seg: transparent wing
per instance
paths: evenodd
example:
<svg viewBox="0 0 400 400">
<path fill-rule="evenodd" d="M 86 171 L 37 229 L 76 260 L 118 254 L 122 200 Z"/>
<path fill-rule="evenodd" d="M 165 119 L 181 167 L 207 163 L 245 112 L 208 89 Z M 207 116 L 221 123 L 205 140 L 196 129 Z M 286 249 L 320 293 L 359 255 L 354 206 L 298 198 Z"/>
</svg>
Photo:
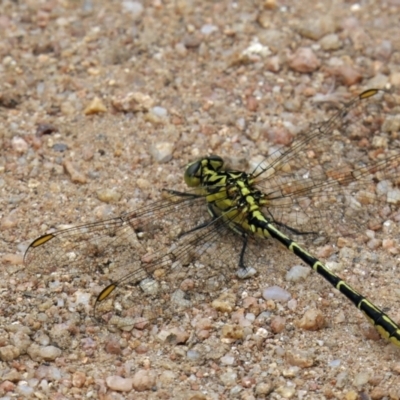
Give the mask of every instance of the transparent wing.
<svg viewBox="0 0 400 400">
<path fill-rule="evenodd" d="M 359 230 L 359 226 L 375 223 L 371 219 L 371 214 L 383 220 L 394 211 L 398 199 L 391 197 L 393 185 L 399 183 L 400 161 L 399 119 L 395 115 L 396 109 L 389 113 L 390 95 L 384 91 L 371 89 L 346 104 L 325 123 L 299 135 L 289 148 L 282 148 L 267 157 L 254 172 L 258 188 L 268 196 L 267 212 L 277 224 L 285 225 L 301 232 L 327 232 L 329 236 L 349 233 Z M 380 214 L 373 208 L 380 203 Z M 296 234 L 294 230 L 289 230 L 290 234 Z M 384 200 L 386 207 L 381 207 Z"/>
<path fill-rule="evenodd" d="M 26 252 L 25 261 L 29 268 L 43 275 L 59 276 L 66 273 L 71 277 L 81 279 L 76 285 L 83 289 L 88 282 L 87 289 L 96 296 L 96 314 L 111 324 L 126 329 L 139 325 L 143 327 L 160 316 L 169 319 L 188 307 L 216 298 L 223 290 L 237 282 L 240 249 L 243 247 L 243 239 L 226 225 L 230 222 L 222 217 L 213 220 L 207 211 L 205 198 L 190 192 L 178 194 L 171 192 L 161 200 L 116 218 L 84 225 L 44 235 L 33 242 Z M 262 258 L 262 251 L 255 252 L 256 239 L 252 238 L 247 247 L 245 262 L 256 266 L 256 260 Z M 99 284 L 93 289 L 93 276 Z M 246 277 L 246 271 L 240 271 L 241 278 Z M 90 278 L 81 280 L 86 272 Z"/>
</svg>

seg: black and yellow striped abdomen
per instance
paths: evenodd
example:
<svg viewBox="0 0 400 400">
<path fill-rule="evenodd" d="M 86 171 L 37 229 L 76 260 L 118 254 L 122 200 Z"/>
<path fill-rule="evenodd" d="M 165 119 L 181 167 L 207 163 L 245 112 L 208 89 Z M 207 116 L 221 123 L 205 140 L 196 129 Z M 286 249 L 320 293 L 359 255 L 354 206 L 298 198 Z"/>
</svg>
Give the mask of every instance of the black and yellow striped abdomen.
<svg viewBox="0 0 400 400">
<path fill-rule="evenodd" d="M 239 266 L 244 267 L 242 260 L 246 249 L 248 235 L 254 234 L 261 237 L 267 238 L 271 237 L 277 240 L 325 279 L 351 301 L 357 308 L 363 312 L 371 324 L 375 326 L 380 335 L 400 348 L 400 327 L 385 313 L 329 269 L 318 259 L 309 253 L 297 243 L 283 233 L 263 214 L 262 207 L 268 205 L 268 197 L 253 187 L 254 180 L 251 175 L 242 172 L 223 170 L 223 159 L 217 156 L 213 156 L 201 159 L 190 165 L 185 175 L 185 181 L 191 186 L 199 186 L 202 192 L 206 197 L 211 216 L 215 218 L 222 218 L 231 229 L 242 235 L 244 239 Z M 191 176 L 194 170 L 195 174 Z"/>
</svg>

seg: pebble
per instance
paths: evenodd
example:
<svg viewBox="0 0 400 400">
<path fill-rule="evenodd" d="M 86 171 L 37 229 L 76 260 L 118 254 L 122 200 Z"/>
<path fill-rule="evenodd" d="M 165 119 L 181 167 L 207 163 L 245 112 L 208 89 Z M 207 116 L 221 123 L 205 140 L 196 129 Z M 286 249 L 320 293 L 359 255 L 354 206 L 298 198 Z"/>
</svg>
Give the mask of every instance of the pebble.
<svg viewBox="0 0 400 400">
<path fill-rule="evenodd" d="M 234 305 L 227 301 L 216 299 L 214 300 L 213 300 L 212 304 L 211 304 L 214 309 L 220 312 L 228 312 L 228 313 L 232 312 L 233 308 Z"/>
<path fill-rule="evenodd" d="M 14 150 L 18 153 L 22 154 L 26 152 L 28 149 L 28 143 L 22 138 L 18 136 L 14 136 L 11 141 L 11 145 Z"/>
<path fill-rule="evenodd" d="M 225 324 L 222 328 L 221 331 L 221 336 L 223 339 L 227 339 L 238 340 L 243 339 L 244 335 L 244 332 L 242 327 L 241 326 Z"/>
<path fill-rule="evenodd" d="M 284 317 L 276 316 L 271 320 L 271 324 L 270 325 L 271 329 L 274 334 L 281 333 L 285 328 L 286 324 L 286 320 Z"/>
<path fill-rule="evenodd" d="M 17 382 L 21 379 L 21 375 L 16 369 L 12 369 L 2 374 L 1 378 L 3 381 L 5 380 L 13 382 Z"/>
<path fill-rule="evenodd" d="M 7 380 L 3 380 L 0 384 L 0 387 L 1 391 L 7 392 L 11 392 L 15 390 L 15 384 Z M 9 397 L 5 397 L 6 400 L 10 399 Z"/>
<path fill-rule="evenodd" d="M 325 319 L 321 311 L 317 309 L 308 309 L 298 323 L 298 326 L 302 329 L 310 331 L 315 331 L 319 330 L 325 326 Z"/>
<path fill-rule="evenodd" d="M 366 384 L 369 380 L 369 373 L 367 372 L 359 372 L 361 373 L 357 373 L 354 378 L 353 383 L 356 386 L 361 386 Z"/>
<path fill-rule="evenodd" d="M 173 371 L 167 370 L 163 370 L 157 380 L 157 383 L 159 383 L 161 387 L 162 387 L 164 383 L 165 385 L 173 383 L 176 379 L 176 375 Z"/>
<path fill-rule="evenodd" d="M 52 366 L 44 365 L 40 365 L 35 372 L 34 377 L 40 380 L 41 380 L 45 379 L 49 381 L 56 381 L 60 380 L 62 376 L 59 368 Z"/>
<path fill-rule="evenodd" d="M 286 360 L 289 364 L 293 366 L 297 366 L 301 368 L 306 368 L 310 367 L 314 364 L 314 360 L 308 352 L 301 350 L 294 350 L 290 351 L 286 351 Z"/>
<path fill-rule="evenodd" d="M 86 379 L 86 375 L 85 373 L 80 371 L 77 371 L 73 373 L 72 378 L 72 384 L 75 388 L 76 387 L 80 388 L 84 386 Z"/>
<path fill-rule="evenodd" d="M 345 394 L 344 400 L 355 400 L 359 399 L 359 395 L 355 391 L 351 390 L 349 391 Z"/>
<path fill-rule="evenodd" d="M 64 170 L 70 178 L 73 183 L 79 183 L 83 184 L 87 182 L 87 179 L 85 175 L 75 168 L 75 167 L 71 161 L 66 160 L 63 162 L 63 166 Z"/>
<path fill-rule="evenodd" d="M 169 142 L 158 142 L 152 145 L 151 144 L 149 151 L 154 160 L 159 163 L 165 163 L 169 162 L 172 158 L 173 156 L 174 144 Z"/>
<path fill-rule="evenodd" d="M 54 360 L 58 357 L 60 357 L 62 353 L 60 349 L 54 346 L 40 346 L 34 343 L 27 349 L 27 354 L 30 356 L 33 361 L 50 361 Z"/>
<path fill-rule="evenodd" d="M 274 389 L 274 388 L 271 382 L 261 382 L 257 384 L 254 390 L 256 395 L 262 396 L 266 396 L 270 394 Z"/>
<path fill-rule="evenodd" d="M 318 69 L 320 65 L 320 61 L 319 61 L 314 53 L 311 48 L 302 47 L 297 49 L 289 62 L 289 67 L 297 72 L 304 73 L 309 73 L 314 71 Z"/>
<path fill-rule="evenodd" d="M 107 108 L 99 97 L 94 97 L 94 99 L 88 104 L 84 110 L 84 114 L 86 115 L 90 115 L 107 112 Z"/>
<path fill-rule="evenodd" d="M 131 378 L 124 378 L 120 376 L 114 375 L 106 378 L 106 383 L 108 387 L 112 390 L 119 391 L 128 392 L 132 390 L 133 386 L 133 379 Z"/>
<path fill-rule="evenodd" d="M 130 92 L 124 95 L 116 96 L 112 97 L 112 104 L 117 111 L 128 112 L 148 112 L 154 105 L 154 101 L 149 95 L 139 92 Z"/>
<path fill-rule="evenodd" d="M 134 389 L 139 392 L 150 390 L 155 386 L 156 382 L 156 376 L 154 372 L 146 369 L 139 369 L 134 375 L 132 379 L 132 384 Z"/>
<path fill-rule="evenodd" d="M 113 188 L 107 188 L 98 191 L 97 194 L 98 199 L 103 202 L 108 203 L 113 203 L 119 201 L 122 196 L 122 194 L 115 189 Z"/>
<path fill-rule="evenodd" d="M 338 77 L 344 85 L 349 86 L 351 86 L 362 81 L 363 77 L 359 70 L 356 68 L 352 66 L 348 65 L 337 66 L 333 71 L 334 75 Z"/>
<path fill-rule="evenodd" d="M 387 191 L 387 202 L 393 204 L 398 204 L 400 201 L 400 189 L 396 188 L 394 188 Z"/>
<path fill-rule="evenodd" d="M 309 275 L 311 272 L 311 268 L 300 265 L 296 265 L 291 268 L 286 274 L 285 279 L 290 282 L 298 282 L 298 281 L 306 279 Z"/>
<path fill-rule="evenodd" d="M 233 365 L 235 363 L 235 359 L 234 356 L 228 353 L 224 356 L 220 358 L 221 363 L 227 365 Z"/>
<path fill-rule="evenodd" d="M 111 339 L 107 341 L 105 347 L 105 351 L 109 354 L 113 354 L 117 355 L 121 354 L 121 347 L 118 339 L 114 337 L 111 338 Z"/>
<path fill-rule="evenodd" d="M 57 152 L 64 152 L 68 149 L 68 145 L 63 143 L 55 143 L 54 145 L 53 143 L 52 149 Z"/>
<path fill-rule="evenodd" d="M 266 287 L 262 292 L 262 297 L 266 300 L 271 300 L 287 302 L 291 298 L 291 294 L 287 291 L 277 286 Z"/>
<path fill-rule="evenodd" d="M 205 24 L 200 28 L 200 32 L 204 35 L 206 36 L 210 35 L 215 32 L 218 31 L 218 27 L 214 25 L 210 24 Z"/>
<path fill-rule="evenodd" d="M 19 331 L 14 334 L 10 337 L 11 344 L 18 348 L 21 354 L 25 354 L 27 349 L 32 343 L 31 339 L 30 338 L 27 334 L 22 331 Z"/>
<path fill-rule="evenodd" d="M 186 354 L 188 360 L 193 361 L 197 361 L 201 359 L 202 357 L 200 353 L 196 350 L 188 350 Z"/>
<path fill-rule="evenodd" d="M 295 396 L 296 391 L 294 387 L 284 386 L 282 387 L 280 387 L 276 388 L 274 392 L 278 394 L 284 398 L 287 399 L 293 398 L 294 394 Z"/>
<path fill-rule="evenodd" d="M 18 358 L 20 354 L 20 350 L 16 347 L 12 345 L 5 345 L 7 346 L 0 347 L 0 359 L 3 361 L 11 361 L 14 359 Z"/>
<path fill-rule="evenodd" d="M 332 34 L 335 30 L 336 26 L 334 19 L 328 15 L 324 15 L 319 18 L 300 19 L 300 21 L 296 27 L 297 32 L 304 37 L 314 40 L 318 40 L 328 34 Z"/>
<path fill-rule="evenodd" d="M 164 118 L 168 116 L 168 112 L 165 108 L 158 106 L 156 106 L 152 108 L 151 111 L 153 114 L 161 118 Z"/>
<path fill-rule="evenodd" d="M 234 385 L 235 385 L 237 378 L 237 373 L 235 372 L 230 368 L 228 368 L 228 370 L 220 375 L 220 380 L 223 384 L 223 385 L 227 387 L 231 387 Z"/>
<path fill-rule="evenodd" d="M 142 3 L 135 1 L 130 1 L 126 0 L 128 1 L 123 1 L 122 4 L 123 9 L 128 12 L 131 13 L 131 17 L 135 18 L 139 18 L 143 12 L 144 10 Z"/>
<path fill-rule="evenodd" d="M 340 366 L 341 362 L 341 360 L 340 359 L 337 359 L 330 361 L 328 364 L 329 367 L 335 368 L 339 366 Z"/>
<path fill-rule="evenodd" d="M 321 46 L 322 49 L 326 51 L 337 50 L 342 47 L 343 44 L 338 35 L 334 33 L 331 33 L 321 38 L 319 42 Z"/>
</svg>

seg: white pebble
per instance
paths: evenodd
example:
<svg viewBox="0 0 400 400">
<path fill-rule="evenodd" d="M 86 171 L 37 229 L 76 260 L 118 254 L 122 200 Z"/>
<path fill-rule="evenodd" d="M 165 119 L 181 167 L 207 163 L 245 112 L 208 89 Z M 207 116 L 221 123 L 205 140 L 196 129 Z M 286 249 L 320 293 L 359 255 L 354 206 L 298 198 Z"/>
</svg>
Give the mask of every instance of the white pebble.
<svg viewBox="0 0 400 400">
<path fill-rule="evenodd" d="M 108 387 L 112 390 L 119 391 L 127 392 L 132 390 L 133 385 L 132 384 L 132 379 L 127 379 L 120 376 L 113 375 L 115 376 L 110 376 L 106 378 L 106 383 Z"/>
<path fill-rule="evenodd" d="M 235 358 L 229 353 L 224 356 L 220 358 L 220 360 L 223 364 L 228 365 L 233 365 L 235 361 Z"/>
<path fill-rule="evenodd" d="M 132 1 L 124 1 L 123 0 L 122 5 L 125 11 L 127 11 L 131 13 L 136 17 L 139 17 L 142 13 L 144 8 L 142 4 L 140 2 Z"/>
<path fill-rule="evenodd" d="M 165 108 L 158 106 L 156 106 L 151 109 L 151 111 L 152 113 L 157 116 L 163 118 L 167 117 L 168 113 L 168 112 Z"/>
<path fill-rule="evenodd" d="M 203 35 L 209 35 L 216 31 L 218 31 L 218 27 L 214 25 L 210 24 L 206 24 L 201 27 L 201 30 L 200 30 Z"/>
<path fill-rule="evenodd" d="M 28 148 L 28 144 L 27 143 L 23 138 L 16 136 L 12 138 L 12 142 L 11 143 L 12 147 L 16 152 L 21 153 L 21 154 L 26 152 Z"/>
<path fill-rule="evenodd" d="M 307 278 L 311 271 L 311 268 L 300 265 L 296 265 L 291 268 L 286 274 L 285 278 L 287 281 L 296 282 Z"/>
<path fill-rule="evenodd" d="M 150 148 L 150 153 L 156 162 L 161 163 L 165 163 L 171 160 L 174 147 L 173 143 L 165 142 L 154 143 Z"/>
<path fill-rule="evenodd" d="M 262 292 L 262 297 L 266 300 L 286 301 L 290 300 L 291 296 L 291 294 L 287 291 L 277 286 L 273 286 L 271 287 L 265 288 Z"/>
</svg>

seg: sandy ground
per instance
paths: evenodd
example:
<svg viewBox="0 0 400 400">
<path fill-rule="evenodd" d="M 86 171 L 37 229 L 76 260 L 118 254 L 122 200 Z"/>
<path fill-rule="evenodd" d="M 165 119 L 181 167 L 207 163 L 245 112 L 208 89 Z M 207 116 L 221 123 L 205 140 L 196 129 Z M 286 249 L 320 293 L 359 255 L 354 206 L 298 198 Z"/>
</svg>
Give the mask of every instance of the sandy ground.
<svg viewBox="0 0 400 400">
<path fill-rule="evenodd" d="M 285 272 L 298 262 L 295 257 L 271 246 L 269 269 L 251 280 L 254 290 L 276 284 L 288 291 L 296 302 L 266 302 L 271 315 L 263 327 L 246 327 L 235 336 L 240 314 L 248 311 L 235 304 L 232 311 L 209 313 L 194 317 L 190 310 L 188 316 L 147 330 L 111 331 L 89 318 L 79 319 L 70 302 L 82 302 L 83 315 L 90 314 L 94 296 L 100 286 L 86 287 L 91 275 L 73 276 L 77 271 L 49 278 L 22 265 L 22 256 L 29 243 L 49 229 L 106 218 L 160 198 L 161 187 L 183 189 L 182 176 L 185 163 L 209 152 L 228 157 L 238 169 L 270 148 L 268 129 L 257 129 L 269 120 L 285 142 L 286 131 L 281 129 L 283 119 L 300 128 L 324 117 L 320 99 L 345 100 L 369 87 L 391 87 L 396 101 L 400 83 L 400 3 L 396 0 L 376 2 L 328 1 L 143 1 L 19 1 L 3 0 L 0 5 L 0 272 L 0 398 L 205 399 L 400 399 L 400 351 L 375 335 L 360 312 L 314 273 L 296 284 L 285 281 Z M 372 251 L 380 262 L 347 269 L 341 274 L 400 322 L 398 260 L 379 245 Z M 315 331 L 303 330 L 296 325 L 308 309 L 318 309 L 326 323 Z M 395 229 L 386 235 L 396 243 Z"/>
</svg>

